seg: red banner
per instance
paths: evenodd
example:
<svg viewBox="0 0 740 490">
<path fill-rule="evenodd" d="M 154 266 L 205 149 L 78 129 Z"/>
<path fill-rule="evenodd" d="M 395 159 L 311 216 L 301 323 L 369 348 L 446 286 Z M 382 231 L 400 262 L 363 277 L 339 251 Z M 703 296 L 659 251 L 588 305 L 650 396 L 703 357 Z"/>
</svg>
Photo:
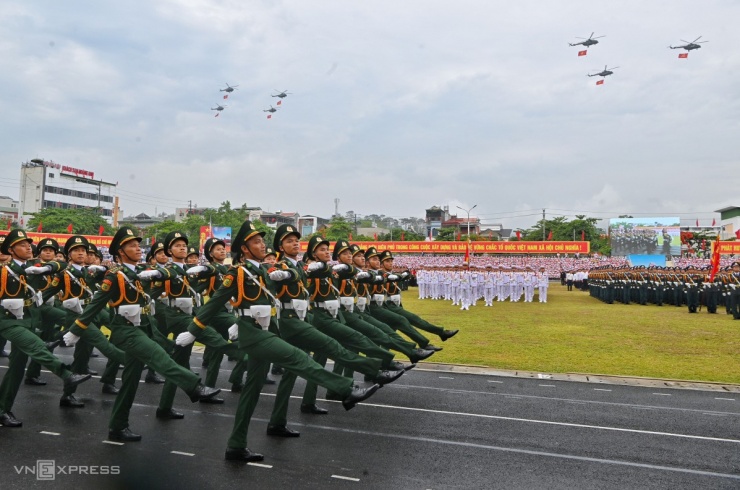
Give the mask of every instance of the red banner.
<svg viewBox="0 0 740 490">
<path fill-rule="evenodd" d="M 551 254 L 560 253 L 573 254 L 577 253 L 584 254 L 590 253 L 590 242 L 585 241 L 514 241 L 504 242 L 482 241 L 472 241 L 471 246 L 471 254 Z M 379 251 L 388 250 L 394 253 L 420 253 L 465 254 L 467 242 L 463 241 L 456 242 L 444 241 L 423 241 L 385 242 L 372 241 L 368 242 L 354 242 L 363 249 L 370 247 L 376 247 Z M 308 242 L 301 241 L 301 250 L 305 252 Z"/>
<path fill-rule="evenodd" d="M 62 247 L 73 234 L 59 234 L 47 233 L 25 232 L 36 243 L 45 238 L 51 238 L 57 241 Z M 97 246 L 109 247 L 113 237 L 109 236 L 84 235 L 88 242 Z"/>
<path fill-rule="evenodd" d="M 719 241 L 719 247 L 718 254 L 740 254 L 740 241 Z"/>
</svg>

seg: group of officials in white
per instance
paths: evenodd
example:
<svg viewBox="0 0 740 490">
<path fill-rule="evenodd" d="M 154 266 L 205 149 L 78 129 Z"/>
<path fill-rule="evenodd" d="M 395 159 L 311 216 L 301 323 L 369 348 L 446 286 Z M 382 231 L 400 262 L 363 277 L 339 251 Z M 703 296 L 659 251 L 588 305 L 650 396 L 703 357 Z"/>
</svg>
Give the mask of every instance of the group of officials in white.
<svg viewBox="0 0 740 490">
<path fill-rule="evenodd" d="M 517 302 L 523 299 L 524 302 L 533 302 L 536 288 L 539 292 L 539 303 L 546 303 L 549 278 L 543 266 L 536 272 L 530 267 L 520 268 L 506 268 L 502 266 L 495 268 L 489 264 L 485 268 L 475 267 L 433 267 L 417 269 L 416 276 L 420 299 L 451 300 L 453 306 L 460 306 L 460 310 L 469 310 L 470 306 L 476 306 L 477 302 L 482 299 L 487 307 L 492 307 L 495 300 Z"/>
</svg>

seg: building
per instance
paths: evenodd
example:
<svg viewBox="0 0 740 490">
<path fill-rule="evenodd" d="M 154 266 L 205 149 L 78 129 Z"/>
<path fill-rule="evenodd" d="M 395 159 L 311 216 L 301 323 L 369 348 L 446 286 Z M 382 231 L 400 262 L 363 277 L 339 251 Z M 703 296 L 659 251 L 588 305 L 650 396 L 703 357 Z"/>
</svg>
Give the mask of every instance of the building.
<svg viewBox="0 0 740 490">
<path fill-rule="evenodd" d="M 738 233 L 740 230 L 740 207 L 730 206 L 714 211 L 720 214 L 720 221 L 721 239 L 724 240 L 735 238 L 740 240 L 740 236 Z"/>
<path fill-rule="evenodd" d="M 307 236 L 327 227 L 330 221 L 329 219 L 322 218 L 315 216 L 309 215 L 305 215 L 298 218 L 298 222 L 297 227 L 303 237 Z"/>
<path fill-rule="evenodd" d="M 455 228 L 455 233 L 462 234 L 468 234 L 468 230 L 471 235 L 476 235 L 480 234 L 480 219 L 475 217 L 465 218 L 460 218 L 455 215 L 451 215 L 449 219 L 442 222 L 441 227 L 444 228 Z"/>
<path fill-rule="evenodd" d="M 450 219 L 449 207 L 445 206 L 441 208 L 437 206 L 433 206 L 430 208 L 425 210 L 426 234 L 429 237 L 436 238 L 444 222 Z"/>
<path fill-rule="evenodd" d="M 18 218 L 18 210 L 19 202 L 7 196 L 0 196 L 0 217 L 4 223 L 9 219 L 15 222 Z"/>
<path fill-rule="evenodd" d="M 250 211 L 249 216 L 249 221 L 259 221 L 274 229 L 278 228 L 280 225 L 285 224 L 296 226 L 296 220 L 294 216 L 298 213 L 270 213 L 259 209 L 257 210 Z"/>
<path fill-rule="evenodd" d="M 144 213 L 140 213 L 140 214 L 123 218 L 121 221 L 123 223 L 135 226 L 139 228 L 144 229 L 150 226 L 163 222 L 165 219 L 162 217 L 151 217 Z"/>
<path fill-rule="evenodd" d="M 111 224 L 114 220 L 114 212 L 117 203 L 116 192 L 117 184 L 96 180 L 94 172 L 39 159 L 34 159 L 29 162 L 21 164 L 21 179 L 19 195 L 18 212 L 19 221 L 22 226 L 36 213 L 43 209 L 51 208 L 70 209 L 100 209 L 100 214 Z"/>
</svg>

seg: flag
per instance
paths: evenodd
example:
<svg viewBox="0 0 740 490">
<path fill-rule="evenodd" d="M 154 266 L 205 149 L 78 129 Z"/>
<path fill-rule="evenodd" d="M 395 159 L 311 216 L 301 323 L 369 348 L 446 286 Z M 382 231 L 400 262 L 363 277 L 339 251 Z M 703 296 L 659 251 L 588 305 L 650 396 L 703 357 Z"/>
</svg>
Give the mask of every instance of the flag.
<svg viewBox="0 0 740 490">
<path fill-rule="evenodd" d="M 737 239 L 740 239 L 740 230 L 737 230 L 735 233 Z"/>
<path fill-rule="evenodd" d="M 719 269 L 720 263 L 720 252 L 719 254 L 720 246 L 720 235 L 718 234 L 715 240 L 712 245 L 712 256 L 711 261 L 712 267 L 709 282 L 713 282 L 714 278 L 716 274 Z"/>
<path fill-rule="evenodd" d="M 374 233 L 374 240 L 376 241 L 378 240 L 378 236 L 377 233 Z"/>
<path fill-rule="evenodd" d="M 553 231 L 550 231 L 547 237 L 547 240 L 552 240 L 553 238 Z"/>
<path fill-rule="evenodd" d="M 470 262 L 470 241 L 469 239 L 466 243 L 466 249 L 465 253 L 464 262 L 465 264 L 469 264 Z"/>
<path fill-rule="evenodd" d="M 220 113 L 218 112 L 217 112 L 214 117 L 219 117 Z"/>
<path fill-rule="evenodd" d="M 7 222 L 7 229 L 8 231 L 11 230 L 12 226 L 12 218 L 9 218 Z"/>
<path fill-rule="evenodd" d="M 584 56 L 588 55 L 587 54 L 587 50 L 580 50 L 582 51 L 578 51 L 578 55 L 579 57 Z"/>
<path fill-rule="evenodd" d="M 351 241 L 353 239 L 352 234 L 353 233 L 349 232 L 348 240 Z"/>
<path fill-rule="evenodd" d="M 405 240 L 405 232 L 403 232 L 402 231 L 400 240 L 403 241 Z"/>
<path fill-rule="evenodd" d="M 272 117 L 271 113 L 270 115 L 269 113 L 267 116 L 267 119 L 271 119 Z"/>
<path fill-rule="evenodd" d="M 105 226 L 101 225 L 99 227 L 99 235 L 102 236 L 104 231 L 104 227 Z"/>
<path fill-rule="evenodd" d="M 67 228 L 68 233 L 72 233 L 73 231 L 73 225 L 74 224 L 70 223 Z"/>
<path fill-rule="evenodd" d="M 276 104 L 276 105 L 280 106 L 282 104 L 282 100 L 278 100 Z"/>
<path fill-rule="evenodd" d="M 712 227 L 716 226 L 716 221 L 713 217 L 712 226 Z"/>
<path fill-rule="evenodd" d="M 458 232 L 456 238 L 457 241 L 460 241 L 461 239 L 461 232 Z"/>
<path fill-rule="evenodd" d="M 603 79 L 598 81 L 597 80 L 596 85 L 602 85 L 604 84 L 604 80 Z"/>
<path fill-rule="evenodd" d="M 516 236 L 517 240 L 521 240 L 521 232 L 520 230 L 516 230 Z"/>
<path fill-rule="evenodd" d="M 581 235 L 581 241 L 585 241 L 585 232 L 586 231 L 582 230 Z"/>
<path fill-rule="evenodd" d="M 688 58 L 688 53 L 680 53 L 678 56 L 679 59 L 684 59 Z"/>
<path fill-rule="evenodd" d="M 38 226 L 37 228 L 37 232 L 40 233 L 42 232 L 42 222 L 40 221 Z"/>
<path fill-rule="evenodd" d="M 224 101 L 225 100 L 228 99 L 228 94 L 227 94 L 223 96 Z"/>
<path fill-rule="evenodd" d="M 696 227 L 697 227 L 701 226 L 699 225 L 699 221 L 697 218 L 696 221 Z"/>
</svg>

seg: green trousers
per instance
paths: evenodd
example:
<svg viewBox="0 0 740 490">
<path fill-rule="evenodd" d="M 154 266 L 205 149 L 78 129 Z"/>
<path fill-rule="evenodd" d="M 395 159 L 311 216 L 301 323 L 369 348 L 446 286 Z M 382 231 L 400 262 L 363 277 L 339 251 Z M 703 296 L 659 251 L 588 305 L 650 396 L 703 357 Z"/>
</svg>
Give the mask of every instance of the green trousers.
<svg viewBox="0 0 740 490">
<path fill-rule="evenodd" d="M 148 316 L 142 315 L 142 325 L 138 327 L 132 325 L 119 316 L 115 315 L 111 323 L 111 343 L 125 353 L 121 387 L 114 403 L 109 426 L 110 430 L 121 430 L 129 427 L 129 414 L 138 388 L 142 370 L 146 364 L 166 378 L 167 382 L 182 389 L 187 393 L 193 392 L 200 382 L 200 378 L 191 371 L 176 363 L 157 341 L 153 340 L 154 335 Z"/>
<path fill-rule="evenodd" d="M 414 328 L 406 317 L 394 312 L 383 306 L 379 306 L 373 302 L 366 309 L 372 317 L 396 330 L 401 332 L 422 348 L 426 347 L 430 342 L 428 339 Z"/>
<path fill-rule="evenodd" d="M 363 334 L 375 343 L 385 348 L 395 350 L 402 353 L 408 357 L 412 355 L 412 352 L 416 344 L 405 340 L 388 326 L 368 315 L 362 315 L 357 311 L 349 312 L 343 309 L 342 313 L 347 325 Z"/>
<path fill-rule="evenodd" d="M 274 333 L 261 329 L 250 317 L 240 317 L 237 322 L 239 326 L 239 346 L 246 351 L 249 356 L 247 378 L 245 386 L 241 393 L 237 408 L 233 430 L 227 444 L 229 448 L 239 449 L 247 447 L 248 426 L 258 400 L 270 363 L 278 364 L 287 371 L 314 383 L 325 387 L 345 397 L 351 395 L 353 380 L 329 372 L 312 360 L 306 353 L 284 341 Z"/>
<path fill-rule="evenodd" d="M 208 364 L 205 380 L 205 385 L 211 387 L 215 387 L 225 352 L 223 348 L 215 347 L 211 345 L 206 345 L 203 359 Z M 228 342 L 228 330 L 236 321 L 236 315 L 225 310 L 213 318 L 209 325 L 223 338 L 225 342 Z M 238 360 L 232 371 L 232 375 L 235 371 L 240 380 L 237 384 L 242 384 L 241 380 L 247 364 L 245 360 Z"/>
<path fill-rule="evenodd" d="M 13 403 L 22 382 L 26 364 L 29 357 L 64 380 L 71 375 L 71 371 L 66 368 L 59 359 L 49 352 L 44 343 L 31 329 L 30 311 L 26 307 L 24 319 L 20 321 L 8 313 L 0 313 L 0 336 L 12 343 L 12 350 L 10 355 L 8 368 L 0 386 L 0 413 L 12 410 Z"/>
<path fill-rule="evenodd" d="M 33 327 L 38 331 L 40 331 L 39 335 L 42 340 L 46 342 L 54 340 L 59 333 L 60 328 L 65 324 L 67 314 L 65 310 L 44 303 L 42 306 L 31 310 L 31 316 L 33 323 Z M 36 378 L 40 376 L 41 372 L 41 365 L 32 359 L 26 370 L 26 378 Z"/>
<path fill-rule="evenodd" d="M 391 311 L 406 318 L 411 325 L 415 327 L 438 336 L 442 335 L 444 332 L 444 328 L 432 324 L 413 313 L 405 309 L 401 306 L 397 306 L 392 303 L 386 303 L 386 308 Z"/>
</svg>

